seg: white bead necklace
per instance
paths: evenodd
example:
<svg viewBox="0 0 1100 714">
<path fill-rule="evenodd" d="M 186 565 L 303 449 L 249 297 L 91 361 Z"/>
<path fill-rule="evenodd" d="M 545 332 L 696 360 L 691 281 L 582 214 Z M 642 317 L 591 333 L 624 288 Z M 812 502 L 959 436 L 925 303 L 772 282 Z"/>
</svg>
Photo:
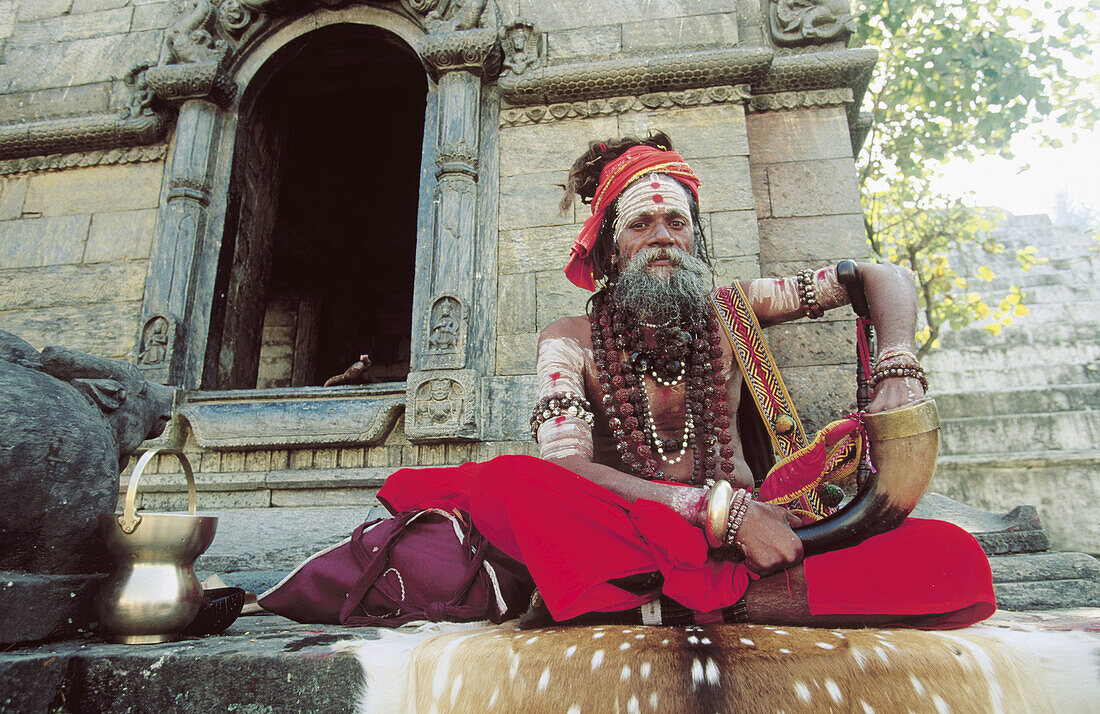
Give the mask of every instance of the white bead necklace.
<svg viewBox="0 0 1100 714">
<path fill-rule="evenodd" d="M 685 421 L 684 432 L 682 436 L 680 449 L 678 455 L 671 459 L 666 456 L 662 440 L 659 437 L 651 409 L 647 403 L 647 417 L 649 430 L 657 452 L 661 460 L 668 464 L 673 465 L 679 463 L 685 455 L 692 437 L 694 424 L 691 413 L 687 411 Z"/>
</svg>

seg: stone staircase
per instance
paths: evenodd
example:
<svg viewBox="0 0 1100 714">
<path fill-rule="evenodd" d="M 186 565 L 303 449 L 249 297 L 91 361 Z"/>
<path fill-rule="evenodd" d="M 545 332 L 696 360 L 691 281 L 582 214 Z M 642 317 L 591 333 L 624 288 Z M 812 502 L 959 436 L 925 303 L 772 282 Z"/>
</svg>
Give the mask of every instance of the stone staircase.
<svg viewBox="0 0 1100 714">
<path fill-rule="evenodd" d="M 953 498 L 986 510 L 1001 511 L 1022 503 L 1035 504 L 1055 549 L 1100 553 L 1100 478 L 1100 363 L 1100 260 L 1095 240 L 1082 231 L 1053 226 L 1044 215 L 1008 219 L 1001 230 L 1007 256 L 995 256 L 992 267 L 999 277 L 987 285 L 984 296 L 991 305 L 1012 284 L 1021 285 L 1030 311 L 995 338 L 979 326 L 945 333 L 942 348 L 925 359 L 943 422 L 940 466 L 931 488 Z M 1026 273 L 1014 267 L 1014 249 L 1033 244 L 1051 261 Z"/>
<path fill-rule="evenodd" d="M 1055 552 L 1042 553 L 1038 548 L 1026 549 L 1039 555 L 992 556 L 995 576 L 1008 583 L 997 591 L 1025 609 L 1072 602 L 1075 588 L 1083 602 L 1096 603 L 1100 566 L 1086 554 L 1100 554 L 1100 406 L 1100 264 L 1095 241 L 1082 232 L 1054 227 L 1044 215 L 1009 219 L 1001 236 L 1009 251 L 1031 243 L 1052 260 L 1025 273 L 1013 267 L 1011 258 L 1000 257 L 992 267 L 1000 275 L 985 288 L 983 297 L 993 306 L 1010 284 L 1021 285 L 1030 311 L 996 337 L 977 326 L 946 333 L 941 339 L 942 348 L 925 359 L 942 420 L 940 461 L 930 489 L 980 509 L 1002 512 L 1021 504 L 1033 505 Z"/>
</svg>

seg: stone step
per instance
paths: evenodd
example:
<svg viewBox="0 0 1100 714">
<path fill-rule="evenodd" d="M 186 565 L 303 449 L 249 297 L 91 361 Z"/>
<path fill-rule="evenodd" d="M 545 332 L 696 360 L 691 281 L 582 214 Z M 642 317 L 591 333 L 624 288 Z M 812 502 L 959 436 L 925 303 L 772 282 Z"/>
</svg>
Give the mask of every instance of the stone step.
<svg viewBox="0 0 1100 714">
<path fill-rule="evenodd" d="M 993 416 L 1018 413 L 1043 413 L 1088 410 L 1100 410 L 1100 381 L 1080 384 L 1063 384 L 1041 387 L 1026 386 L 1013 389 L 996 390 L 940 392 L 934 393 L 941 419 L 960 417 Z"/>
<path fill-rule="evenodd" d="M 229 574 L 241 571 L 286 573 L 316 552 L 349 536 L 354 528 L 368 520 L 386 515 L 385 508 L 283 508 L 227 509 L 207 512 L 203 515 L 217 515 L 219 519 L 214 542 L 197 560 L 194 568 L 201 573 Z"/>
<path fill-rule="evenodd" d="M 1063 306 L 1040 305 L 1025 316 L 1016 318 L 1011 326 L 1005 328 L 998 336 L 993 336 L 981 324 L 944 332 L 940 338 L 941 347 L 927 358 L 937 362 L 941 355 L 945 359 L 956 350 L 999 350 L 1012 346 L 1028 345 L 1034 349 L 1045 350 L 1052 346 L 1062 345 L 1075 346 L 1097 344 L 1100 340 L 1097 329 L 1100 324 L 1100 317 L 1088 320 L 1080 319 L 1070 322 L 1064 321 Z"/>
<path fill-rule="evenodd" d="M 1100 382 L 1100 369 L 1090 369 L 1087 363 L 1075 364 L 1032 365 L 997 368 L 980 367 L 954 370 L 947 370 L 928 364 L 930 387 L 934 396 L 940 392 L 955 392 L 968 390 L 985 391 L 1020 387 L 1071 384 L 1090 382 Z"/>
<path fill-rule="evenodd" d="M 361 667 L 352 653 L 332 647 L 337 642 L 379 638 L 378 629 L 317 625 L 301 625 L 274 615 L 241 617 L 222 635 L 151 645 L 108 644 L 94 637 L 66 640 L 0 653 L 0 712 L 95 712 L 134 713 L 172 712 L 202 714 L 221 712 L 352 714 L 364 687 Z"/>
<path fill-rule="evenodd" d="M 1091 607 L 1100 606 L 1100 582 L 1094 580 L 1067 579 L 1036 582 L 995 584 L 994 589 L 999 607 L 1006 610 L 1021 611 L 1028 611 L 1058 608 Z"/>
<path fill-rule="evenodd" d="M 990 564 L 999 608 L 1010 610 L 1030 610 L 1075 607 L 1100 607 L 1100 562 L 1091 556 L 1081 553 L 1041 553 L 1022 555 L 1006 555 L 991 557 Z"/>
<path fill-rule="evenodd" d="M 971 347 L 936 351 L 927 356 L 925 367 L 933 374 L 965 370 L 993 370 L 1025 366 L 1059 364 L 1086 364 L 1100 357 L 1100 343 L 1074 341 L 1038 347 L 1028 342 L 995 344 L 984 343 Z"/>
<path fill-rule="evenodd" d="M 962 455 L 941 455 L 929 489 L 977 508 L 995 512 L 1004 512 L 1023 503 L 1034 504 L 1052 549 L 1100 554 L 1100 525 L 1095 517 L 1095 504 L 1100 502 L 1100 449 L 1094 448 L 1077 451 L 1056 451 L 1048 450 L 987 452 Z M 991 443 L 986 449 L 996 448 Z"/>
<path fill-rule="evenodd" d="M 956 417 L 943 419 L 941 425 L 941 455 L 988 453 L 995 449 L 997 453 L 1014 453 L 1047 450 L 1082 451 L 1094 448 L 1100 443 L 1100 411 L 1079 410 L 1049 413 L 1024 413 L 989 416 Z"/>
</svg>

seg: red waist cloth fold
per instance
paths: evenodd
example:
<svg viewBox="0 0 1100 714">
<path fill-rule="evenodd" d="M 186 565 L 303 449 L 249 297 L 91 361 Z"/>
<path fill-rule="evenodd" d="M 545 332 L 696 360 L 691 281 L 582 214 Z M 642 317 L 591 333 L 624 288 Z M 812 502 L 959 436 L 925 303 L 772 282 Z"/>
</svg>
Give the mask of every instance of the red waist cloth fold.
<svg viewBox="0 0 1100 714">
<path fill-rule="evenodd" d="M 710 559 L 703 533 L 669 508 L 653 501 L 628 501 L 560 466 L 528 456 L 503 456 L 484 463 L 467 463 L 457 467 L 400 470 L 389 477 L 378 496 L 392 512 L 429 507 L 466 510 L 479 530 L 499 549 L 526 565 L 552 615 L 560 621 L 589 612 L 611 612 L 635 607 L 653 599 L 656 593 L 633 594 L 607 582 L 625 576 L 658 571 L 663 575 L 662 592 L 690 609 L 706 613 L 734 604 L 757 576 L 739 563 Z M 935 615 L 921 625 L 932 627 L 962 627 L 988 617 L 996 609 L 988 560 L 973 537 L 952 524 L 909 518 L 899 529 L 871 538 L 855 547 L 807 558 L 804 562 L 810 609 L 813 614 Z"/>
</svg>

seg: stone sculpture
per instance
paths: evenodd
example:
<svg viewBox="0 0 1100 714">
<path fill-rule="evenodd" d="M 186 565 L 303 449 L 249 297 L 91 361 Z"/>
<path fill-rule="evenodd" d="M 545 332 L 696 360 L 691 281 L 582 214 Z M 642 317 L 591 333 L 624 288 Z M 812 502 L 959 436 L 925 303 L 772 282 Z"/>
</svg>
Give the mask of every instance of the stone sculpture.
<svg viewBox="0 0 1100 714">
<path fill-rule="evenodd" d="M 0 330 L 0 521 L 0 570 L 14 570 L 45 574 L 94 573 L 104 565 L 95 536 L 97 514 L 113 512 L 118 495 L 118 477 L 130 454 L 146 439 L 160 435 L 171 415 L 173 389 L 146 381 L 134 365 L 58 347 L 45 347 L 41 353 L 13 334 Z"/>
</svg>

